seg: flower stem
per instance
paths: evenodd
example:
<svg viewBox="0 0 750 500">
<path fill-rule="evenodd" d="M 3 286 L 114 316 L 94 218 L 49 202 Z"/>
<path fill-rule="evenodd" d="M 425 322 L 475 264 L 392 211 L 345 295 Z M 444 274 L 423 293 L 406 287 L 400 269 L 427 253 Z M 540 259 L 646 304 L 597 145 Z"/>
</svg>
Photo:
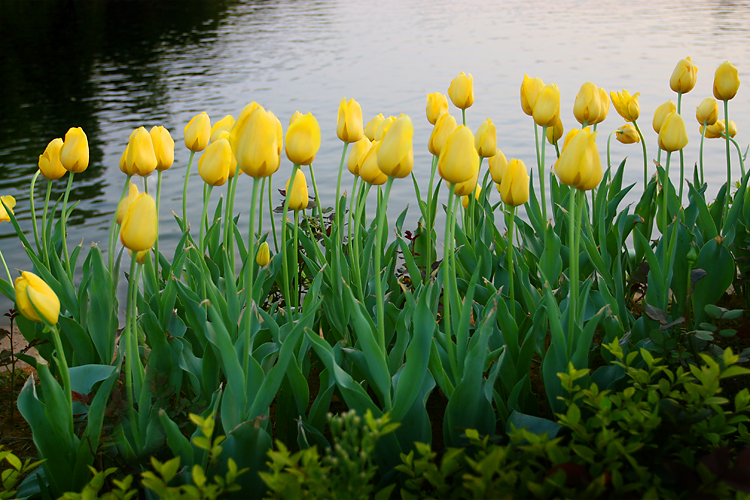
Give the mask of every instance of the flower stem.
<svg viewBox="0 0 750 500">
<path fill-rule="evenodd" d="M 45 324 L 52 334 L 57 356 L 56 357 L 57 365 L 63 384 L 64 395 L 69 414 L 71 424 L 69 430 L 72 436 L 73 428 L 72 395 L 72 390 L 69 370 L 59 331 L 56 325 L 45 322 Z"/>
<path fill-rule="evenodd" d="M 13 280 L 8 267 L 1 250 L 0 251 L 0 260 L 1 260 L 5 270 L 6 274 L 8 277 L 8 283 L 13 286 Z"/>
<path fill-rule="evenodd" d="M 114 265 L 115 255 L 116 240 L 119 227 L 117 223 L 117 210 L 121 201 L 127 194 L 131 178 L 129 174 L 126 178 L 122 193 L 114 212 L 110 226 L 110 230 L 108 252 L 108 261 L 110 274 L 112 273 Z"/>
<path fill-rule="evenodd" d="M 294 295 L 295 316 L 299 319 L 300 291 L 299 271 L 298 250 L 298 239 L 299 217 L 299 211 L 294 210 L 294 217 L 293 240 L 294 270 L 294 274 L 293 278 L 294 282 Z"/>
<path fill-rule="evenodd" d="M 158 293 L 159 288 L 159 266 L 160 262 L 159 241 L 159 232 L 160 200 L 162 178 L 163 172 L 162 170 L 158 170 L 157 177 L 156 206 L 156 233 L 157 235 L 154 246 L 155 254 L 154 268 Z"/>
<path fill-rule="evenodd" d="M 662 215 L 663 225 L 663 238 L 666 238 L 669 218 L 668 215 L 668 195 L 670 182 L 669 181 L 669 171 L 671 155 L 672 151 L 667 151 L 666 165 L 664 171 L 665 173 L 663 189 L 664 194 L 663 199 Z M 669 257 L 668 254 L 667 243 L 665 239 L 663 247 L 664 257 L 663 273 L 667 274 Z"/>
<path fill-rule="evenodd" d="M 741 169 L 741 174 L 744 179 L 744 177 L 746 172 L 745 171 L 744 161 L 742 152 L 740 147 L 738 143 L 734 139 L 730 137 L 730 140 L 734 145 L 737 150 Z"/>
<path fill-rule="evenodd" d="M 344 145 L 338 171 L 338 178 L 337 183 L 335 203 L 336 203 L 335 210 L 336 226 L 338 233 L 338 244 L 336 248 L 340 249 L 342 244 L 343 236 L 343 229 L 341 226 L 342 222 L 341 215 L 338 210 L 340 199 L 340 190 L 342 175 L 343 167 L 349 143 L 345 142 L 344 141 Z"/>
<path fill-rule="evenodd" d="M 37 253 L 41 255 L 41 247 L 39 238 L 36 218 L 35 207 L 34 198 L 35 200 L 34 192 L 35 184 L 38 177 L 41 173 L 41 170 L 37 170 L 37 171 L 33 177 L 30 186 L 30 208 L 32 220 L 32 224 L 34 236 L 37 248 Z"/>
<path fill-rule="evenodd" d="M 261 184 L 259 202 L 260 204 L 258 212 L 258 234 L 263 234 L 263 212 L 264 196 L 266 181 L 266 176 L 262 180 Z"/>
<path fill-rule="evenodd" d="M 513 244 L 514 223 L 516 208 L 515 206 L 511 206 L 509 211 L 508 230 L 507 266 L 507 270 L 509 278 L 509 295 L 510 315 L 514 322 L 515 320 L 515 313 L 514 284 L 513 273 L 514 275 L 513 256 L 514 249 Z"/>
<path fill-rule="evenodd" d="M 71 189 L 74 176 L 74 172 L 69 172 L 69 178 L 64 197 L 63 204 L 62 216 L 61 220 L 62 232 L 63 253 L 67 272 L 72 281 L 73 278 L 67 246 L 67 228 L 66 230 L 67 222 L 67 205 L 69 194 Z"/>
<path fill-rule="evenodd" d="M 451 230 L 452 225 L 451 221 L 455 219 L 455 215 L 453 211 L 455 194 L 455 184 L 449 184 L 448 208 L 445 228 L 444 251 L 444 280 L 443 284 L 444 290 L 443 295 L 444 303 L 443 307 L 444 313 L 444 317 L 445 333 L 446 339 L 451 340 L 450 297 L 451 287 L 451 262 L 450 255 L 452 246 L 451 241 L 452 237 Z"/>
<path fill-rule="evenodd" d="M 201 254 L 201 258 L 205 255 L 206 249 L 205 233 L 205 229 L 207 218 L 207 211 L 210 198 L 213 187 L 212 185 L 206 185 L 204 191 L 204 199 L 203 208 L 200 226 L 200 237 L 199 241 Z"/>
<path fill-rule="evenodd" d="M 256 213 L 256 204 L 259 188 L 258 178 L 253 177 L 253 190 L 251 194 L 248 240 L 246 271 L 246 286 L 247 296 L 245 312 L 246 318 L 244 318 L 246 325 L 243 357 L 243 374 L 247 377 L 249 366 L 249 362 L 252 322 L 254 314 L 253 307 L 253 287 L 254 269 L 256 249 L 254 228 Z"/>
<path fill-rule="evenodd" d="M 292 192 L 297 171 L 300 167 L 296 164 L 294 164 L 291 176 L 287 187 L 285 199 L 283 204 L 282 219 L 281 250 L 282 257 L 283 283 L 285 301 L 287 306 L 287 312 L 290 323 L 293 321 L 291 307 L 292 307 L 289 286 L 289 280 L 288 257 L 286 254 L 287 215 L 289 204 L 289 193 Z"/>
<path fill-rule="evenodd" d="M 385 190 L 377 209 L 377 217 L 375 251 L 374 261 L 375 267 L 375 277 L 378 326 L 378 344 L 382 352 L 385 356 L 386 351 L 385 344 L 385 333 L 384 304 L 381 263 L 383 226 L 385 223 L 385 216 L 387 209 L 389 195 L 394 178 L 389 176 L 385 186 Z"/>
<path fill-rule="evenodd" d="M 46 235 L 47 235 L 47 216 L 52 185 L 52 180 L 48 179 L 47 182 L 47 189 L 45 198 L 45 202 L 42 219 L 42 239 L 44 251 L 44 261 L 48 269 L 50 265 L 49 258 L 48 243 Z"/>
<path fill-rule="evenodd" d="M 640 129 L 637 124 L 637 121 L 634 120 L 633 123 L 634 126 L 639 135 L 643 151 L 644 171 L 644 190 L 648 183 L 648 159 L 645 139 L 642 134 Z"/>
<path fill-rule="evenodd" d="M 707 121 L 704 121 L 701 131 L 700 154 L 699 152 L 700 168 L 700 181 L 702 186 L 704 183 L 704 174 L 703 157 L 703 153 L 705 134 L 707 126 Z"/>
<path fill-rule="evenodd" d="M 187 192 L 190 173 L 195 152 L 191 150 L 188 162 L 186 175 L 185 176 L 183 191 L 183 232 L 188 231 L 187 214 Z"/>
<path fill-rule="evenodd" d="M 579 292 L 578 257 L 576 239 L 577 235 L 576 230 L 578 225 L 576 220 L 580 217 L 577 212 L 576 199 L 578 192 L 577 188 L 571 187 L 569 194 L 569 222 L 568 226 L 569 232 L 568 236 L 569 254 L 569 288 L 568 321 L 568 343 L 574 342 L 575 336 L 577 302 Z"/>
<path fill-rule="evenodd" d="M 273 209 L 272 184 L 272 176 L 268 176 L 268 202 L 269 214 L 271 223 L 274 242 L 274 246 L 278 254 L 278 247 L 277 234 L 274 213 Z"/>
<path fill-rule="evenodd" d="M 539 158 L 539 178 L 541 194 L 543 218 L 544 221 L 547 221 L 547 209 L 545 185 L 545 156 L 546 136 L 546 132 L 547 126 L 542 126 L 541 149 L 541 155 Z"/>
<path fill-rule="evenodd" d="M 725 126 L 726 150 L 727 172 L 727 184 L 723 214 L 723 220 L 725 220 L 729 205 L 731 181 L 731 164 L 729 134 L 728 105 L 728 100 L 724 100 L 724 120 Z"/>
<path fill-rule="evenodd" d="M 134 406 L 135 402 L 134 385 L 134 362 L 139 359 L 137 352 L 136 325 L 134 324 L 135 310 L 136 267 L 137 263 L 136 255 L 134 254 L 131 259 L 131 263 L 128 286 L 128 300 L 127 304 L 125 333 L 126 337 L 125 375 L 128 412 L 128 416 L 134 436 L 138 434 L 138 423 Z M 136 438 L 137 443 L 140 438 Z"/>
<path fill-rule="evenodd" d="M 357 186 L 359 178 L 358 176 L 353 176 L 352 193 L 350 197 L 349 204 L 349 208 L 347 216 L 347 227 L 348 235 L 347 239 L 349 248 L 350 256 L 352 251 L 352 209 L 353 209 L 356 197 L 355 195 L 357 191 Z"/>
<path fill-rule="evenodd" d="M 354 262 L 352 268 L 355 273 L 357 287 L 360 302 L 364 302 L 364 291 L 362 282 L 361 271 L 362 267 L 360 258 L 361 250 L 361 243 L 359 234 L 362 216 L 365 210 L 367 197 L 369 193 L 371 186 L 363 181 L 360 187 L 360 191 L 357 198 L 356 214 L 354 216 L 355 223 L 354 232 Z"/>
</svg>

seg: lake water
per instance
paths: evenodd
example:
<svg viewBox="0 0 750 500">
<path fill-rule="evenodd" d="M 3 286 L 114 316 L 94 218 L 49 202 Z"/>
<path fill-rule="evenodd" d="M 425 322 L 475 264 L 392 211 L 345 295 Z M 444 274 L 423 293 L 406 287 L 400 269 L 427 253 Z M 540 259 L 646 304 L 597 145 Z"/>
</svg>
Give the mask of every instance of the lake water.
<svg viewBox="0 0 750 500">
<path fill-rule="evenodd" d="M 689 55 L 698 68 L 698 86 L 682 100 L 690 141 L 684 156 L 689 167 L 697 161 L 700 136 L 694 116 L 697 104 L 711 93 L 714 70 L 725 59 L 735 63 L 743 83 L 736 98 L 730 102 L 730 118 L 738 123 L 738 143 L 747 145 L 750 120 L 750 1 L 709 1 L 549 2 L 349 1 L 86 1 L 48 2 L 2 0 L 0 12 L 0 194 L 16 196 L 16 213 L 27 233 L 31 233 L 28 186 L 47 143 L 73 126 L 82 126 L 89 138 L 92 158 L 87 172 L 77 176 L 70 200 L 81 200 L 70 220 L 69 244 L 99 242 L 105 248 L 109 224 L 125 179 L 117 165 L 131 131 L 138 126 L 167 126 L 177 143 L 175 166 L 164 175 L 161 217 L 161 249 L 170 250 L 180 235 L 169 209 L 181 212 L 182 181 L 189 154 L 183 143 L 183 127 L 197 112 L 206 111 L 214 122 L 229 113 L 235 116 L 252 100 L 275 112 L 285 126 L 294 111 L 313 112 L 321 125 L 323 141 L 314 165 L 322 201 L 332 204 L 342 146 L 335 133 L 338 104 L 342 97 L 357 99 L 367 121 L 379 112 L 388 115 L 409 114 L 414 124 L 415 174 L 422 183 L 428 179 L 431 157 L 426 147 L 432 127 L 425 118 L 426 93 L 446 92 L 451 81 L 461 70 L 474 75 L 475 104 L 467 111 L 467 123 L 474 131 L 486 117 L 497 123 L 498 145 L 507 157 L 521 158 L 530 169 L 535 167 L 532 120 L 520 110 L 519 89 L 525 73 L 560 86 L 562 117 L 566 130 L 577 126 L 571 110 L 580 85 L 589 80 L 609 91 L 625 89 L 641 93 L 641 125 L 651 155 L 656 152 L 656 136 L 650 124 L 658 104 L 677 97 L 669 88 L 669 78 L 677 61 Z M 725 179 L 724 142 L 714 140 L 706 142 L 705 159 L 710 194 L 716 192 Z M 0 247 L 11 270 L 32 268 L 9 223 L 0 224 Z M 415 227 L 418 211 L 410 179 L 395 182 L 388 211 L 393 217 L 412 204 L 406 227 Z M 629 155 L 626 183 L 642 181 L 641 147 L 612 142 L 613 164 Z M 202 185 L 195 162 L 189 195 L 189 217 L 195 228 L 200 217 Z M 604 160 L 607 134 L 624 123 L 612 106 L 608 119 L 599 126 L 598 146 Z M 235 208 L 248 214 L 251 181 L 243 175 Z M 273 185 L 281 187 L 292 169 L 285 157 Z M 37 206 L 42 204 L 46 181 L 38 182 Z M 60 196 L 66 185 L 64 180 L 54 182 L 53 194 Z M 350 189 L 352 179 L 346 172 L 344 186 Z M 2 297 L 0 307 L 4 311 L 11 305 Z M 225 189 L 216 188 L 212 205 Z"/>
</svg>

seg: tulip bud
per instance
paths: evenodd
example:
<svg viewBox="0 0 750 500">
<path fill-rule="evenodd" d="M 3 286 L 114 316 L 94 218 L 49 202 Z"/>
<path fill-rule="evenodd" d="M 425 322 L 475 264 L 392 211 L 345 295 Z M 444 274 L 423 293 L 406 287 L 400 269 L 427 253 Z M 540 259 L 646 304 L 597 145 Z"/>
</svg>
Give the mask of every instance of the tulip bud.
<svg viewBox="0 0 750 500">
<path fill-rule="evenodd" d="M 462 198 L 462 205 L 464 209 L 468 209 L 469 203 L 469 195 L 464 195 Z M 475 194 L 475 200 L 479 200 L 482 189 L 480 185 L 476 184 L 476 187 L 474 192 Z"/>
<path fill-rule="evenodd" d="M 235 118 L 231 115 L 227 115 L 217 122 L 211 127 L 210 138 L 211 143 L 215 142 L 220 139 L 219 135 L 223 132 L 230 132 L 233 127 L 235 123 Z"/>
<path fill-rule="evenodd" d="M 478 128 L 475 138 L 475 147 L 480 157 L 487 158 L 494 156 L 497 151 L 497 133 L 495 124 L 488 118 Z"/>
<path fill-rule="evenodd" d="M 434 125 L 441 114 L 449 111 L 448 101 L 446 96 L 438 92 L 430 94 L 427 94 L 427 101 L 426 112 L 427 118 L 430 124 Z"/>
<path fill-rule="evenodd" d="M 474 144 L 474 137 L 471 131 L 468 127 L 461 125 L 448 136 L 440 154 L 438 162 L 438 167 L 439 173 L 443 179 L 452 184 L 457 184 L 468 181 L 473 175 L 478 168 L 479 161 L 479 157 Z"/>
<path fill-rule="evenodd" d="M 358 141 L 364 136 L 363 122 L 361 106 L 353 98 L 348 101 L 344 97 L 340 103 L 338 111 L 337 130 L 337 135 L 340 140 L 347 143 L 353 143 Z"/>
<path fill-rule="evenodd" d="M 540 90 L 545 86 L 542 80 L 537 77 L 533 79 L 524 74 L 524 79 L 522 84 L 520 93 L 521 95 L 521 101 L 522 111 L 529 116 L 533 116 L 534 107 Z"/>
<path fill-rule="evenodd" d="M 723 137 L 724 129 L 725 131 L 725 125 L 723 120 L 718 120 L 712 125 L 708 125 L 705 129 L 705 137 L 710 139 Z M 698 128 L 702 135 L 704 133 L 704 128 L 702 125 Z"/>
<path fill-rule="evenodd" d="M 284 135 L 282 126 L 280 120 L 271 111 L 267 111 L 267 113 L 272 119 L 276 125 L 277 141 L 277 154 L 280 158 L 281 153 L 283 150 L 283 145 Z"/>
<path fill-rule="evenodd" d="M 447 111 L 439 116 L 435 124 L 428 143 L 428 148 L 431 153 L 436 156 L 439 156 L 447 138 L 458 126 L 456 120 Z"/>
<path fill-rule="evenodd" d="M 655 132 L 659 133 L 667 116 L 672 113 L 676 113 L 676 106 L 673 101 L 669 100 L 658 107 L 655 111 L 653 120 L 652 124 Z"/>
<path fill-rule="evenodd" d="M 296 110 L 290 118 L 289 125 L 290 125 L 293 123 L 299 118 L 303 116 L 301 112 L 297 110 Z"/>
<path fill-rule="evenodd" d="M 631 123 L 627 123 L 616 130 L 616 137 L 618 141 L 624 144 L 631 144 L 640 142 L 640 137 L 635 127 Z"/>
<path fill-rule="evenodd" d="M 173 165 L 174 157 L 175 143 L 168 130 L 162 126 L 153 126 L 149 133 L 151 137 L 155 154 L 157 161 L 156 170 L 162 171 L 167 170 Z"/>
<path fill-rule="evenodd" d="M 506 168 L 502 181 L 498 186 L 502 201 L 509 206 L 518 206 L 526 203 L 529 198 L 529 187 L 530 181 L 526 166 L 521 160 L 511 159 Z"/>
<path fill-rule="evenodd" d="M 413 166 L 413 149 L 412 140 L 414 132 L 412 122 L 408 116 L 402 114 L 388 129 L 383 140 L 377 156 L 378 167 L 382 172 L 388 176 L 398 178 L 403 178 L 407 176 L 411 173 Z"/>
<path fill-rule="evenodd" d="M 286 187 L 287 191 L 287 195 L 289 202 L 289 209 L 296 211 L 303 210 L 307 207 L 309 202 L 308 189 L 305 176 L 301 169 L 298 168 L 295 175 L 293 187 L 291 193 L 289 190 L 290 181 L 287 181 Z"/>
<path fill-rule="evenodd" d="M 384 137 L 391 125 L 395 122 L 396 118 L 392 116 L 390 116 L 381 121 L 375 133 L 375 137 L 374 141 L 378 141 L 378 142 L 382 141 Z"/>
<path fill-rule="evenodd" d="M 127 150 L 125 162 L 126 173 L 129 175 L 137 175 L 145 177 L 151 174 L 156 167 L 157 161 L 151 136 L 144 127 L 140 127 L 131 134 Z"/>
<path fill-rule="evenodd" d="M 60 303 L 58 297 L 45 281 L 33 273 L 24 271 L 21 276 L 16 279 L 14 284 L 17 308 L 24 317 L 32 321 L 39 322 L 44 321 L 53 325 L 58 323 L 60 308 Z"/>
<path fill-rule="evenodd" d="M 244 107 L 234 124 L 229 131 L 229 137 L 227 138 L 232 148 L 232 150 L 235 155 L 239 145 L 238 141 L 240 134 L 243 130 L 253 112 L 261 106 L 254 101 Z M 217 138 L 221 134 L 217 132 Z"/>
<path fill-rule="evenodd" d="M 559 118 L 560 108 L 560 93 L 557 84 L 546 84 L 539 92 L 534 106 L 533 117 L 535 122 L 540 126 L 554 126 L 555 120 Z"/>
<path fill-rule="evenodd" d="M 362 180 L 372 185 L 381 185 L 385 183 L 388 177 L 379 168 L 377 158 L 382 142 L 374 141 L 362 160 L 359 174 Z"/>
<path fill-rule="evenodd" d="M 38 165 L 41 172 L 44 177 L 50 180 L 55 180 L 61 178 L 67 171 L 63 166 L 60 159 L 60 151 L 63 145 L 62 139 L 56 138 L 51 141 L 47 146 L 43 154 L 39 156 Z"/>
<path fill-rule="evenodd" d="M 546 137 L 549 143 L 553 145 L 557 143 L 562 136 L 564 132 L 563 125 L 561 121 L 558 116 L 558 119 L 553 126 L 547 128 L 546 133 Z"/>
<path fill-rule="evenodd" d="M 638 100 L 639 92 L 631 96 L 628 90 L 623 89 L 622 92 L 610 92 L 611 101 L 618 113 L 628 122 L 633 122 L 637 120 L 640 114 L 640 109 Z"/>
<path fill-rule="evenodd" d="M 451 100 L 455 106 L 461 109 L 466 109 L 472 106 L 474 101 L 473 86 L 473 76 L 470 74 L 466 75 L 463 71 L 459 75 L 454 78 L 449 87 L 448 94 Z"/>
<path fill-rule="evenodd" d="M 735 97 L 740 85 L 738 71 L 729 61 L 725 61 L 716 69 L 713 87 L 713 92 L 716 99 L 723 100 L 729 100 Z"/>
<path fill-rule="evenodd" d="M 496 155 L 490 157 L 489 162 L 489 168 L 491 176 L 493 180 L 496 184 L 501 184 L 503 176 L 508 164 L 507 160 L 504 154 L 498 149 Z"/>
<path fill-rule="evenodd" d="M 601 109 L 600 96 L 599 89 L 591 82 L 585 82 L 582 86 L 577 95 L 575 101 L 573 111 L 575 117 L 579 123 L 593 123 L 599 117 Z"/>
<path fill-rule="evenodd" d="M 79 173 L 83 172 L 87 169 L 89 161 L 89 149 L 87 137 L 81 127 L 71 128 L 66 133 L 64 143 L 60 150 L 60 159 L 63 166 L 67 171 L 74 173 Z"/>
<path fill-rule="evenodd" d="M 120 239 L 123 245 L 127 248 L 135 252 L 151 249 L 156 241 L 157 233 L 156 225 L 157 219 L 156 208 L 154 200 L 150 195 L 144 193 L 139 195 L 128 207 L 122 222 L 121 228 Z"/>
<path fill-rule="evenodd" d="M 11 221 L 8 211 L 7 213 L 5 206 L 10 212 L 14 214 L 13 209 L 16 205 L 16 201 L 14 197 L 9 195 L 5 195 L 0 197 L 5 207 L 0 203 L 0 222 Z"/>
<path fill-rule="evenodd" d="M 603 122 L 606 118 L 608 114 L 610 105 L 610 100 L 608 95 L 606 91 L 602 88 L 598 88 L 600 96 L 600 111 L 599 116 L 591 123 L 597 124 Z"/>
<path fill-rule="evenodd" d="M 317 121 L 311 112 L 300 117 L 290 124 L 286 136 L 286 153 L 289 160 L 293 163 L 299 165 L 310 165 L 314 160 L 316 154 L 320 147 L 321 135 L 319 126 Z"/>
<path fill-rule="evenodd" d="M 679 113 L 674 112 L 668 115 L 661 126 L 659 134 L 659 147 L 664 150 L 674 152 L 682 149 L 689 143 L 684 121 Z"/>
<path fill-rule="evenodd" d="M 214 186 L 220 186 L 227 182 L 229 175 L 230 166 L 233 162 L 233 157 L 231 147 L 226 139 L 221 139 L 210 144 L 201 157 L 199 161 L 199 174 L 206 184 Z"/>
<path fill-rule="evenodd" d="M 278 153 L 278 139 L 276 123 L 262 107 L 256 106 L 252 111 L 236 122 L 230 137 L 235 136 L 233 152 L 237 162 L 242 171 L 251 177 L 258 178 L 268 177 L 278 170 L 280 163 L 280 157 Z"/>
<path fill-rule="evenodd" d="M 687 57 L 686 59 L 683 59 L 678 62 L 670 78 L 670 87 L 674 92 L 683 93 L 689 93 L 694 87 L 697 80 L 697 67 L 692 62 L 691 58 Z"/>
<path fill-rule="evenodd" d="M 591 173 L 577 188 L 582 191 L 586 191 L 591 190 L 598 186 L 603 177 L 603 170 L 601 164 L 601 159 L 595 141 L 596 133 L 591 134 L 586 152 L 585 162 L 591 165 Z"/>
<path fill-rule="evenodd" d="M 728 129 L 728 133 L 731 138 L 735 137 L 737 133 L 737 130 L 735 122 L 730 120 L 729 123 Z"/>
<path fill-rule="evenodd" d="M 365 129 L 365 135 L 370 141 L 374 141 L 376 133 L 380 125 L 385 119 L 382 113 L 381 113 L 376 116 L 369 121 Z"/>
<path fill-rule="evenodd" d="M 185 138 L 185 144 L 188 149 L 194 152 L 199 152 L 204 150 L 208 145 L 211 134 L 211 126 L 210 119 L 206 112 L 202 112 L 191 119 L 184 130 Z"/>
<path fill-rule="evenodd" d="M 696 118 L 701 125 L 705 123 L 712 125 L 718 120 L 719 110 L 718 102 L 712 97 L 706 97 L 697 108 L 696 114 Z"/>
<path fill-rule="evenodd" d="M 356 176 L 360 175 L 360 172 L 364 158 L 367 153 L 370 149 L 372 145 L 371 141 L 365 136 L 354 144 L 348 156 L 347 165 L 349 171 Z"/>
<path fill-rule="evenodd" d="M 470 178 L 466 181 L 459 183 L 455 184 L 454 193 L 457 196 L 466 196 L 474 192 L 478 186 L 477 182 L 479 170 L 478 165 L 474 169 Z"/>
<path fill-rule="evenodd" d="M 555 166 L 555 173 L 562 183 L 572 187 L 577 187 L 585 185 L 590 181 L 594 171 L 594 166 L 593 161 L 598 158 L 598 150 L 595 158 L 591 153 L 589 149 L 592 145 L 595 149 L 595 142 L 596 133 L 591 134 L 588 127 L 581 130 L 575 129 L 570 131 L 566 137 L 564 147 L 560 157 Z"/>
<path fill-rule="evenodd" d="M 256 262 L 260 267 L 264 267 L 269 264 L 270 258 L 270 251 L 269 246 L 267 241 L 263 241 L 260 245 L 258 249 L 256 258 Z"/>
<path fill-rule="evenodd" d="M 128 193 L 119 203 L 117 208 L 116 217 L 116 223 L 121 224 L 130 205 L 140 194 L 138 188 L 132 181 L 129 185 Z"/>
<path fill-rule="evenodd" d="M 237 170 L 237 161 L 235 156 L 233 152 L 231 154 L 231 162 L 229 166 L 228 173 L 228 178 L 233 178 Z M 216 141 L 212 141 L 212 143 L 217 142 L 223 139 L 229 143 L 230 133 L 226 131 L 220 131 L 216 137 Z M 244 173 L 240 168 L 239 173 Z M 231 150 L 231 142 L 230 144 L 230 152 Z"/>
</svg>

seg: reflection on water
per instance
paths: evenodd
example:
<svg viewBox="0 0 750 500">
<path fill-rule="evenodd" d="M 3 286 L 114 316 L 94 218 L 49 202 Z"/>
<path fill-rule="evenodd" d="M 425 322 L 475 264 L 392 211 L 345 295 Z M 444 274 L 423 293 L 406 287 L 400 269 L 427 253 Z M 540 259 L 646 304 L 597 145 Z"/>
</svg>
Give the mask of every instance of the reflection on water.
<svg viewBox="0 0 750 500">
<path fill-rule="evenodd" d="M 366 120 L 377 113 L 410 115 L 415 125 L 415 176 L 424 182 L 431 161 L 426 146 L 431 129 L 424 117 L 425 93 L 446 90 L 451 80 L 460 70 L 474 74 L 476 100 L 466 117 L 473 130 L 488 116 L 497 124 L 499 145 L 508 157 L 522 158 L 529 167 L 535 165 L 532 122 L 519 108 L 518 89 L 525 73 L 560 85 L 565 129 L 575 126 L 571 108 L 580 85 L 588 79 L 608 90 L 641 92 L 641 124 L 652 153 L 657 141 L 648 124 L 655 108 L 667 99 L 675 99 L 667 84 L 676 61 L 689 55 L 699 68 L 697 88 L 682 99 L 691 142 L 686 151 L 689 167 L 697 160 L 699 136 L 693 117 L 695 106 L 710 93 L 714 69 L 724 60 L 732 60 L 745 82 L 730 107 L 730 118 L 739 123 L 739 143 L 747 143 L 746 127 L 750 127 L 750 12 L 748 2 L 704 1 L 659 4 L 646 1 L 616 2 L 463 2 L 422 0 L 371 2 L 321 0 L 312 2 L 216 0 L 49 2 L 2 0 L 0 9 L 0 193 L 17 197 L 17 215 L 30 233 L 28 184 L 46 144 L 72 126 L 82 126 L 90 139 L 91 159 L 89 170 L 77 176 L 71 200 L 81 200 L 71 219 L 70 243 L 103 241 L 124 180 L 116 165 L 132 130 L 139 126 L 165 125 L 177 142 L 176 164 L 164 177 L 161 220 L 163 248 L 176 243 L 177 229 L 169 210 L 179 211 L 182 184 L 188 153 L 182 143 L 184 125 L 196 112 L 207 111 L 213 120 L 238 112 L 253 99 L 273 111 L 285 123 L 295 110 L 314 113 L 322 126 L 323 143 L 315 165 L 322 198 L 332 201 L 341 146 L 334 133 L 339 99 L 354 97 L 361 103 Z M 11 268 L 30 268 L 9 223 L 0 225 L 0 246 Z M 723 145 L 709 140 L 705 148 L 710 192 L 715 192 L 723 181 Z M 612 144 L 613 162 L 631 156 L 626 182 L 640 180 L 640 147 Z M 394 216 L 415 200 L 409 180 L 394 184 L 390 214 Z M 200 215 L 201 180 L 191 179 L 189 215 L 194 224 Z M 604 153 L 607 135 L 623 123 L 613 109 L 600 128 L 599 148 Z M 236 207 L 247 212 L 245 192 L 251 184 L 245 179 Z M 280 186 L 291 165 L 285 160 L 274 184 Z M 53 196 L 61 196 L 66 182 L 53 183 Z M 37 207 L 46 183 L 38 182 Z M 406 226 L 416 222 L 413 210 Z"/>
</svg>

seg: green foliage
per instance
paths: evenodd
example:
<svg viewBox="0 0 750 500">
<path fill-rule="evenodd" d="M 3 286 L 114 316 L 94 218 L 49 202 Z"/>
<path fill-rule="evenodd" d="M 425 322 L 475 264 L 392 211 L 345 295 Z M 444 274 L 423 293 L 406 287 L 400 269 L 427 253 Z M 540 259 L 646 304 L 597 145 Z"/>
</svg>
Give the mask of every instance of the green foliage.
<svg viewBox="0 0 750 500">
<path fill-rule="evenodd" d="M 3 468 L 2 473 L 0 473 L 0 500 L 15 498 L 16 488 L 20 479 L 42 463 L 42 461 L 33 461 L 29 459 L 22 461 L 15 454 L 8 450 L 3 450 L 3 446 L 0 444 L 0 462 Z"/>
</svg>

